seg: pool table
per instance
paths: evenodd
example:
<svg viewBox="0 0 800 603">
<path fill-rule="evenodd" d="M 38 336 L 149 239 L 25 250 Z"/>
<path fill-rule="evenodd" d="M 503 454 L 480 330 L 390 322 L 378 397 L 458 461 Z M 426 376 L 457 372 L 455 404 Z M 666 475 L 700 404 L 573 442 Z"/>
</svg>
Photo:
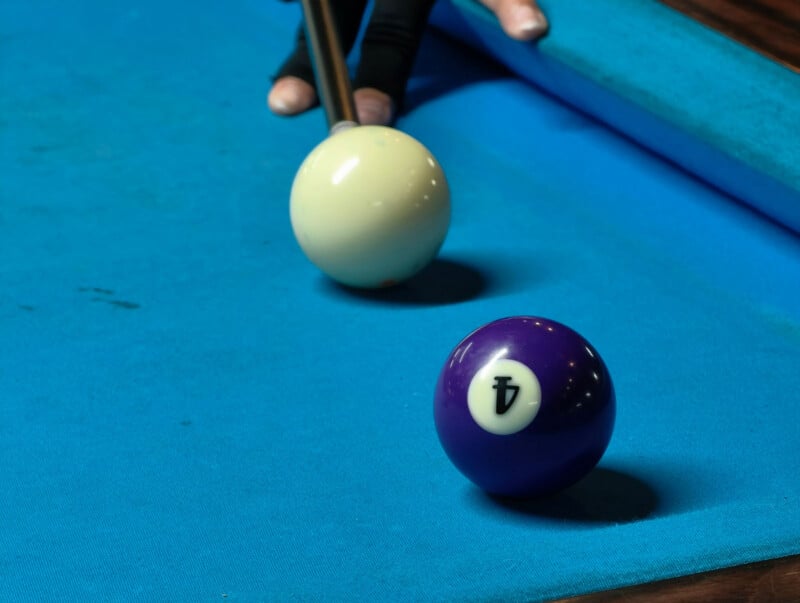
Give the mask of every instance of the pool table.
<svg viewBox="0 0 800 603">
<path fill-rule="evenodd" d="M 791 195 L 773 212 L 752 205 L 538 84 L 449 28 L 440 13 L 425 39 L 398 127 L 423 142 L 443 164 L 452 192 L 452 224 L 437 261 L 407 284 L 379 291 L 350 290 L 332 283 L 304 258 L 293 237 L 288 217 L 288 194 L 299 163 L 326 134 L 320 109 L 290 120 L 272 116 L 263 103 L 270 75 L 288 48 L 299 16 L 299 6 L 266 0 L 195 3 L 38 0 L 0 5 L 0 457 L 5 486 L 0 496 L 2 597 L 12 600 L 323 601 L 540 601 L 583 595 L 798 555 L 800 541 L 800 238 L 786 216 Z M 618 408 L 612 442 L 597 468 L 572 488 L 544 499 L 512 500 L 486 496 L 452 467 L 436 438 L 432 396 L 442 363 L 458 340 L 485 322 L 512 315 L 546 316 L 575 328 L 602 353 L 615 384 Z"/>
</svg>

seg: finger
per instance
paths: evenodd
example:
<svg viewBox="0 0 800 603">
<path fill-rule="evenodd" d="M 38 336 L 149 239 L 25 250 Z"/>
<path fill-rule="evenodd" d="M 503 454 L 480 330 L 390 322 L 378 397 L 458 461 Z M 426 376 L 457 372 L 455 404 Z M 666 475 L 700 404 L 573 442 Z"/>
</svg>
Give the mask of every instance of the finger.
<svg viewBox="0 0 800 603">
<path fill-rule="evenodd" d="M 390 125 L 394 118 L 395 113 L 393 101 L 389 95 L 375 88 L 359 88 L 354 93 L 354 99 L 359 122 L 362 125 Z"/>
<path fill-rule="evenodd" d="M 495 13 L 503 29 L 511 38 L 523 41 L 538 39 L 546 33 L 548 28 L 548 21 L 535 0 L 480 0 L 484 5 Z"/>
<path fill-rule="evenodd" d="M 267 104 L 275 114 L 287 116 L 296 115 L 305 111 L 316 105 L 318 101 L 317 93 L 313 85 L 302 79 L 292 75 L 287 75 L 276 80 L 273 85 L 267 97 Z"/>
<path fill-rule="evenodd" d="M 361 49 L 361 58 L 354 80 L 354 89 L 374 89 L 388 95 L 390 101 L 395 107 L 401 104 L 434 0 L 375 0 L 374 8 L 365 31 Z"/>
</svg>

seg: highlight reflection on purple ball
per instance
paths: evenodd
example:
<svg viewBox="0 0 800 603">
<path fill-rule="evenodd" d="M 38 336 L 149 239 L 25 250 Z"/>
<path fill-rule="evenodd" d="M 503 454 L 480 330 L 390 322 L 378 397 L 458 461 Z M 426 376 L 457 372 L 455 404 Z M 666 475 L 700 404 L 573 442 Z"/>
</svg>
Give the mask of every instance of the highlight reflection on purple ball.
<svg viewBox="0 0 800 603">
<path fill-rule="evenodd" d="M 610 375 L 598 352 L 580 334 L 557 322 L 543 318 L 523 316 L 497 320 L 476 330 L 459 343 L 446 360 L 436 387 L 434 406 L 435 425 L 443 448 L 455 466 L 474 483 L 491 494 L 503 496 L 541 496 L 565 488 L 582 478 L 597 464 L 609 444 L 615 419 L 615 395 Z"/>
</svg>

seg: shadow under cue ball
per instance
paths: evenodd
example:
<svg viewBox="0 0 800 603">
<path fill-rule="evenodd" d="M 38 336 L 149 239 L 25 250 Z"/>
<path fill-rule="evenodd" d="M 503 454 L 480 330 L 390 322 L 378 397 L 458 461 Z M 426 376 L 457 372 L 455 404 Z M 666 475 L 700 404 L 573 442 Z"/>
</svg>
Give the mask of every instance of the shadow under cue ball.
<svg viewBox="0 0 800 603">
<path fill-rule="evenodd" d="M 615 393 L 610 375 L 599 353 L 579 334 L 565 325 L 544 318 L 520 316 L 494 321 L 474 331 L 456 346 L 445 362 L 435 390 L 434 411 L 435 426 L 443 448 L 452 462 L 465 476 L 490 494 L 513 497 L 534 497 L 553 493 L 577 482 L 596 466 L 610 442 L 616 413 Z"/>
<path fill-rule="evenodd" d="M 300 166 L 292 187 L 290 205 L 291 222 L 296 239 L 308 259 L 331 278 L 345 285 L 360 288 L 376 288 L 390 286 L 414 276 L 435 258 L 446 236 L 450 220 L 450 193 L 444 172 L 429 150 L 412 137 L 398 130 L 382 126 L 356 126 L 328 137 L 312 151 Z"/>
</svg>

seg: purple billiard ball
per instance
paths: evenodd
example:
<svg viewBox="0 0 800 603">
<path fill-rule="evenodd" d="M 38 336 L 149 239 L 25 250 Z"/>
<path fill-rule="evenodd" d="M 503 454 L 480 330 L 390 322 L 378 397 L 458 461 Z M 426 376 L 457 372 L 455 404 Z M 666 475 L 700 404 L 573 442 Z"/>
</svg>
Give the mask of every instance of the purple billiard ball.
<svg viewBox="0 0 800 603">
<path fill-rule="evenodd" d="M 454 465 L 467 477 L 486 492 L 497 496 L 532 497 L 553 493 L 574 484 L 595 467 L 609 444 L 615 419 L 615 394 L 609 372 L 597 351 L 579 333 L 557 322 L 543 318 L 523 316 L 497 320 L 477 329 L 460 342 L 447 358 L 437 383 L 434 404 L 435 425 L 443 448 Z"/>
</svg>

